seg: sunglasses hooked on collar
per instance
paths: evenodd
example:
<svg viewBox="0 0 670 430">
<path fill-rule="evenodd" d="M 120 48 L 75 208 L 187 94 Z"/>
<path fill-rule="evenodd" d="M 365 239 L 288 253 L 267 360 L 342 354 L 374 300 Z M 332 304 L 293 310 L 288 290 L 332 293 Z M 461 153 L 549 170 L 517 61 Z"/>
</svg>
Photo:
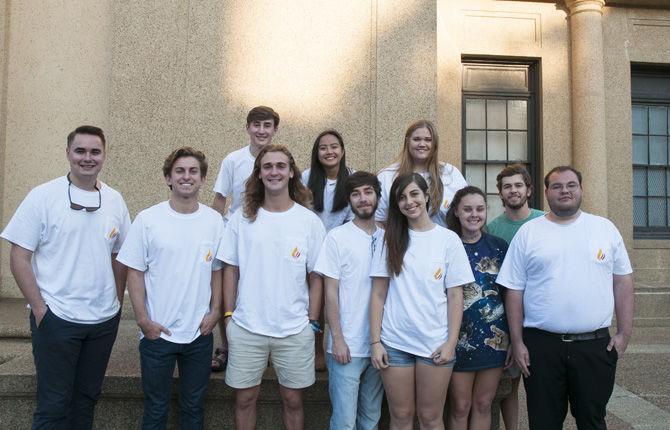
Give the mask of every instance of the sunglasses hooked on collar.
<svg viewBox="0 0 670 430">
<path fill-rule="evenodd" d="M 101 206 L 101 193 L 99 188 L 97 186 L 97 182 L 95 186 L 94 184 L 94 188 L 98 193 L 98 206 L 89 207 L 78 204 L 72 201 L 70 187 L 71 189 L 72 182 L 70 178 L 70 173 L 67 174 L 68 186 L 68 196 L 70 204 L 70 208 L 77 211 L 84 209 L 88 212 L 93 212 L 98 210 Z"/>
</svg>

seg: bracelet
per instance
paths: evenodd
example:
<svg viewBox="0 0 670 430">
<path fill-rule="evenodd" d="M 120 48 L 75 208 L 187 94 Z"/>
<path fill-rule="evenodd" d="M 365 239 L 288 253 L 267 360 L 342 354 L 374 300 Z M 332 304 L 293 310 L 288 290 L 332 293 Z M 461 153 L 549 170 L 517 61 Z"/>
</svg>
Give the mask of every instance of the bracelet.
<svg viewBox="0 0 670 430">
<path fill-rule="evenodd" d="M 323 332 L 319 323 L 318 320 L 309 320 L 309 323 L 312 329 L 315 333 L 323 333 Z"/>
<path fill-rule="evenodd" d="M 375 344 L 381 343 L 381 342 L 379 339 L 378 341 L 372 342 L 370 342 L 370 346 L 374 345 Z"/>
<path fill-rule="evenodd" d="M 227 311 L 229 312 L 225 312 L 223 316 L 224 320 L 229 317 L 232 317 L 233 315 L 233 311 Z"/>
</svg>

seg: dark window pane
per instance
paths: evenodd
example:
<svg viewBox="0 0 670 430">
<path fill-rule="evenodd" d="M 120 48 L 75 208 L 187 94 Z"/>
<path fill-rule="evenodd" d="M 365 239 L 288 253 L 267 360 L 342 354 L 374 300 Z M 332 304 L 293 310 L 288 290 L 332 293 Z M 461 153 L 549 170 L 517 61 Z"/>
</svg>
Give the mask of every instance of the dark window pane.
<svg viewBox="0 0 670 430">
<path fill-rule="evenodd" d="M 506 100 L 487 100 L 487 129 L 506 129 Z"/>
<path fill-rule="evenodd" d="M 508 108 L 508 129 L 527 130 L 527 100 L 507 100 Z"/>
<path fill-rule="evenodd" d="M 666 211 L 666 207 L 667 203 L 665 198 L 649 198 L 649 215 L 648 213 L 649 221 L 649 227 L 665 227 L 667 220 Z"/>
<path fill-rule="evenodd" d="M 485 100 L 481 99 L 466 99 L 466 129 L 485 129 Z"/>
<path fill-rule="evenodd" d="M 633 136 L 633 164 L 648 164 L 648 136 Z"/>
<path fill-rule="evenodd" d="M 658 135 L 667 135 L 668 130 L 667 117 L 668 112 L 666 107 L 662 106 L 649 106 L 649 134 Z"/>
<path fill-rule="evenodd" d="M 634 105 L 632 109 L 633 131 L 634 134 L 648 134 L 647 121 L 647 108 L 644 106 L 638 106 Z"/>
<path fill-rule="evenodd" d="M 633 203 L 633 222 L 635 227 L 647 227 L 647 207 L 646 198 L 641 198 L 635 197 Z"/>
<path fill-rule="evenodd" d="M 667 179 L 666 178 L 666 172 L 663 170 L 655 170 L 649 169 L 647 173 L 648 195 L 651 196 L 667 196 L 665 187 Z"/>
<path fill-rule="evenodd" d="M 667 165 L 667 137 L 663 136 L 649 136 L 649 164 L 654 165 Z"/>
<path fill-rule="evenodd" d="M 647 187 L 646 168 L 634 168 L 633 183 L 633 192 L 634 196 L 647 196 Z"/>
<path fill-rule="evenodd" d="M 487 147 L 488 151 L 487 156 L 487 160 L 496 160 L 503 161 L 507 160 L 506 139 L 506 131 L 487 131 Z"/>
<path fill-rule="evenodd" d="M 466 155 L 467 159 L 474 160 L 486 160 L 486 152 L 485 131 L 466 131 Z"/>
</svg>

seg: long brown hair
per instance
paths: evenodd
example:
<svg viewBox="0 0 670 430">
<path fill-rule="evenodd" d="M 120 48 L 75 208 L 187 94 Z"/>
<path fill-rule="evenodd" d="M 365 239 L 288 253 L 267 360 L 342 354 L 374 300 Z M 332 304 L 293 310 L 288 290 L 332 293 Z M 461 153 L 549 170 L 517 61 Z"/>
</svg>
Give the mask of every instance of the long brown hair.
<svg viewBox="0 0 670 430">
<path fill-rule="evenodd" d="M 420 128 L 427 128 L 432 138 L 431 152 L 428 159 L 428 170 L 430 178 L 427 194 L 430 196 L 431 203 L 429 209 L 429 215 L 433 216 L 438 212 L 442 201 L 443 195 L 442 169 L 446 169 L 447 165 L 441 165 L 438 159 L 439 138 L 434 125 L 428 120 L 422 119 L 411 124 L 406 130 L 403 148 L 399 158 L 399 167 L 397 177 L 414 172 L 414 162 L 409 151 L 409 146 L 412 133 Z"/>
<path fill-rule="evenodd" d="M 392 184 L 389 195 L 388 219 L 387 219 L 384 239 L 387 247 L 387 267 L 389 272 L 396 276 L 400 274 L 403 264 L 404 256 L 409 245 L 409 224 L 407 219 L 401 212 L 398 205 L 399 198 L 405 188 L 412 183 L 416 183 L 423 193 L 427 195 L 428 185 L 424 178 L 419 173 L 411 172 L 411 173 L 397 177 Z M 427 198 L 427 209 L 430 205 L 430 197 Z"/>
<path fill-rule="evenodd" d="M 290 198 L 295 202 L 307 208 L 311 208 L 311 192 L 302 184 L 300 171 L 296 164 L 294 159 L 288 148 L 282 145 L 276 145 L 270 144 L 261 149 L 255 160 L 252 173 L 247 180 L 245 186 L 245 192 L 243 209 L 245 217 L 254 223 L 259 209 L 264 204 L 265 190 L 264 184 L 260 178 L 261 162 L 263 158 L 267 153 L 274 152 L 280 152 L 287 156 L 289 161 L 289 165 L 293 175 L 289 180 L 288 189 Z"/>
</svg>

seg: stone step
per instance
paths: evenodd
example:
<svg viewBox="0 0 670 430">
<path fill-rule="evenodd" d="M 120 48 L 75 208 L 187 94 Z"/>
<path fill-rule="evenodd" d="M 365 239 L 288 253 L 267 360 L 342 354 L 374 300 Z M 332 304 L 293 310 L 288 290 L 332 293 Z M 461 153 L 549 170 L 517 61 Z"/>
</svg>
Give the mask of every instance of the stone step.
<svg viewBox="0 0 670 430">
<path fill-rule="evenodd" d="M 142 396 L 137 331 L 133 320 L 121 320 L 118 337 L 114 346 L 103 387 L 103 393 L 96 409 L 95 429 L 114 429 L 139 428 L 142 414 Z M 25 340 L 6 340 L 1 343 L 3 351 L 0 355 L 0 411 L 0 428 L 29 428 L 35 404 L 34 395 L 36 388 L 33 362 L 30 343 Z M 233 428 L 233 390 L 225 384 L 222 374 L 213 374 L 210 380 L 206 397 L 206 428 Z M 317 383 L 305 390 L 305 406 L 306 428 L 327 429 L 331 411 L 327 388 L 327 374 L 317 373 Z M 258 412 L 258 429 L 281 428 L 281 401 L 274 372 L 269 368 L 263 376 Z M 173 398 L 168 428 L 178 428 L 177 410 L 178 372 L 175 372 L 172 394 Z"/>
</svg>

